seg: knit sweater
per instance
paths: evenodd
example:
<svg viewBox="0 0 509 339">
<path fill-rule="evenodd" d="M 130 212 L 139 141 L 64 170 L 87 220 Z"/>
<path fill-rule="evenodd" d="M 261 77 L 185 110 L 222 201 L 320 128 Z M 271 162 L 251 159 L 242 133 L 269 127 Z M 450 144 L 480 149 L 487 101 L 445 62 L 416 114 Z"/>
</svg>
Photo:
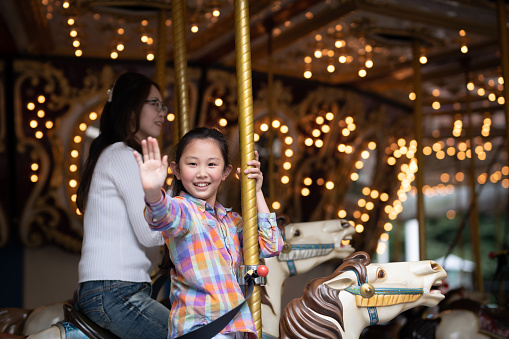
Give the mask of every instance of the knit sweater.
<svg viewBox="0 0 509 339">
<path fill-rule="evenodd" d="M 133 149 L 127 146 L 122 142 L 118 142 L 104 149 L 96 164 L 90 186 L 84 216 L 84 232 L 82 250 L 79 266 L 79 282 L 98 280 L 117 280 L 133 282 L 150 282 L 150 275 L 158 263 L 160 247 L 164 242 L 161 232 L 155 232 L 151 230 L 144 218 L 144 193 L 142 188 L 138 165 L 133 154 Z"/>
</svg>

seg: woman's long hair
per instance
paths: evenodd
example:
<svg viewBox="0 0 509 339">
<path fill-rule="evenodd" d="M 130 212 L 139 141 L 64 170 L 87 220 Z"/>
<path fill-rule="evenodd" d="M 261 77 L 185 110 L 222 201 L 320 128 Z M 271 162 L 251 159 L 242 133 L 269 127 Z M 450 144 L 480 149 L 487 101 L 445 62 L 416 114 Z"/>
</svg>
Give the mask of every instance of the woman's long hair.
<svg viewBox="0 0 509 339">
<path fill-rule="evenodd" d="M 109 98 L 104 106 L 100 120 L 100 134 L 91 144 L 88 157 L 85 164 L 82 174 L 80 184 L 77 191 L 77 207 L 82 213 L 85 211 L 88 194 L 94 170 L 99 157 L 105 148 L 114 143 L 118 142 L 122 142 L 141 153 L 141 144 L 134 136 L 138 132 L 140 125 L 140 114 L 143 106 L 150 92 L 152 85 L 159 89 L 157 84 L 144 75 L 132 72 L 128 72 L 121 75 L 110 90 Z"/>
</svg>

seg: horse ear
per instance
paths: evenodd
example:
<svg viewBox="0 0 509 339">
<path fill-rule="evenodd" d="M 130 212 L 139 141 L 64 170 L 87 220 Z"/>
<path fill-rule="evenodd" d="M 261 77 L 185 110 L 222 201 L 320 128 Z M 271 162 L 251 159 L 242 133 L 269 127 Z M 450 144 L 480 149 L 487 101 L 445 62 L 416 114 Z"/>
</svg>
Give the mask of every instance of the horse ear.
<svg viewBox="0 0 509 339">
<path fill-rule="evenodd" d="M 357 283 L 357 278 L 355 274 L 351 271 L 347 271 L 342 273 L 336 277 L 324 283 L 327 287 L 337 290 L 343 290 Z"/>
</svg>

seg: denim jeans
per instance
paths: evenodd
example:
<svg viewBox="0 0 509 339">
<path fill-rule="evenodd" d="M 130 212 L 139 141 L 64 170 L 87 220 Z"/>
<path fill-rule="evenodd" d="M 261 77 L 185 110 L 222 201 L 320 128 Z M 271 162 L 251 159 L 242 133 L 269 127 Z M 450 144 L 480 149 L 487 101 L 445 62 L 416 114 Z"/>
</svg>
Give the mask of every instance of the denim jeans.
<svg viewBox="0 0 509 339">
<path fill-rule="evenodd" d="M 168 332 L 169 309 L 150 297 L 151 287 L 150 283 L 138 283 L 106 280 L 104 281 L 90 281 L 79 284 L 77 304 L 78 309 L 98 325 L 110 331 L 121 338 L 167 338 Z"/>
</svg>

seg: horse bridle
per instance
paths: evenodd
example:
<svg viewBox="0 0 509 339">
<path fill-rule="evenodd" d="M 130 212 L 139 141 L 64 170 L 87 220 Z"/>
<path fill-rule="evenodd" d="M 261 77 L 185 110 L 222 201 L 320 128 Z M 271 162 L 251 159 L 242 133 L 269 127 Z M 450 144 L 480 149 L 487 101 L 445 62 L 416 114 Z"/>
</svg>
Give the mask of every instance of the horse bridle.
<svg viewBox="0 0 509 339">
<path fill-rule="evenodd" d="M 292 251 L 313 250 L 322 250 L 328 252 L 310 256 L 305 258 L 303 258 L 286 260 L 279 257 L 278 258 L 279 261 L 285 261 L 288 267 L 289 271 L 290 277 L 297 275 L 297 271 L 294 260 L 300 260 L 312 258 L 317 256 L 321 256 L 326 255 L 331 252 L 334 248 L 334 243 L 328 244 L 296 244 L 292 245 L 291 243 L 285 241 L 283 248 L 281 253 L 287 254 Z"/>
<path fill-rule="evenodd" d="M 367 299 L 371 298 L 375 295 L 423 295 L 423 288 L 376 288 L 372 285 L 367 282 L 369 280 L 366 273 L 366 281 L 361 285 L 360 279 L 358 274 L 355 270 L 351 270 L 356 274 L 358 283 L 359 286 L 349 286 L 344 290 L 354 295 L 358 295 L 362 297 Z M 367 309 L 370 320 L 370 326 L 378 323 L 379 321 L 377 307 L 367 306 Z"/>
</svg>

